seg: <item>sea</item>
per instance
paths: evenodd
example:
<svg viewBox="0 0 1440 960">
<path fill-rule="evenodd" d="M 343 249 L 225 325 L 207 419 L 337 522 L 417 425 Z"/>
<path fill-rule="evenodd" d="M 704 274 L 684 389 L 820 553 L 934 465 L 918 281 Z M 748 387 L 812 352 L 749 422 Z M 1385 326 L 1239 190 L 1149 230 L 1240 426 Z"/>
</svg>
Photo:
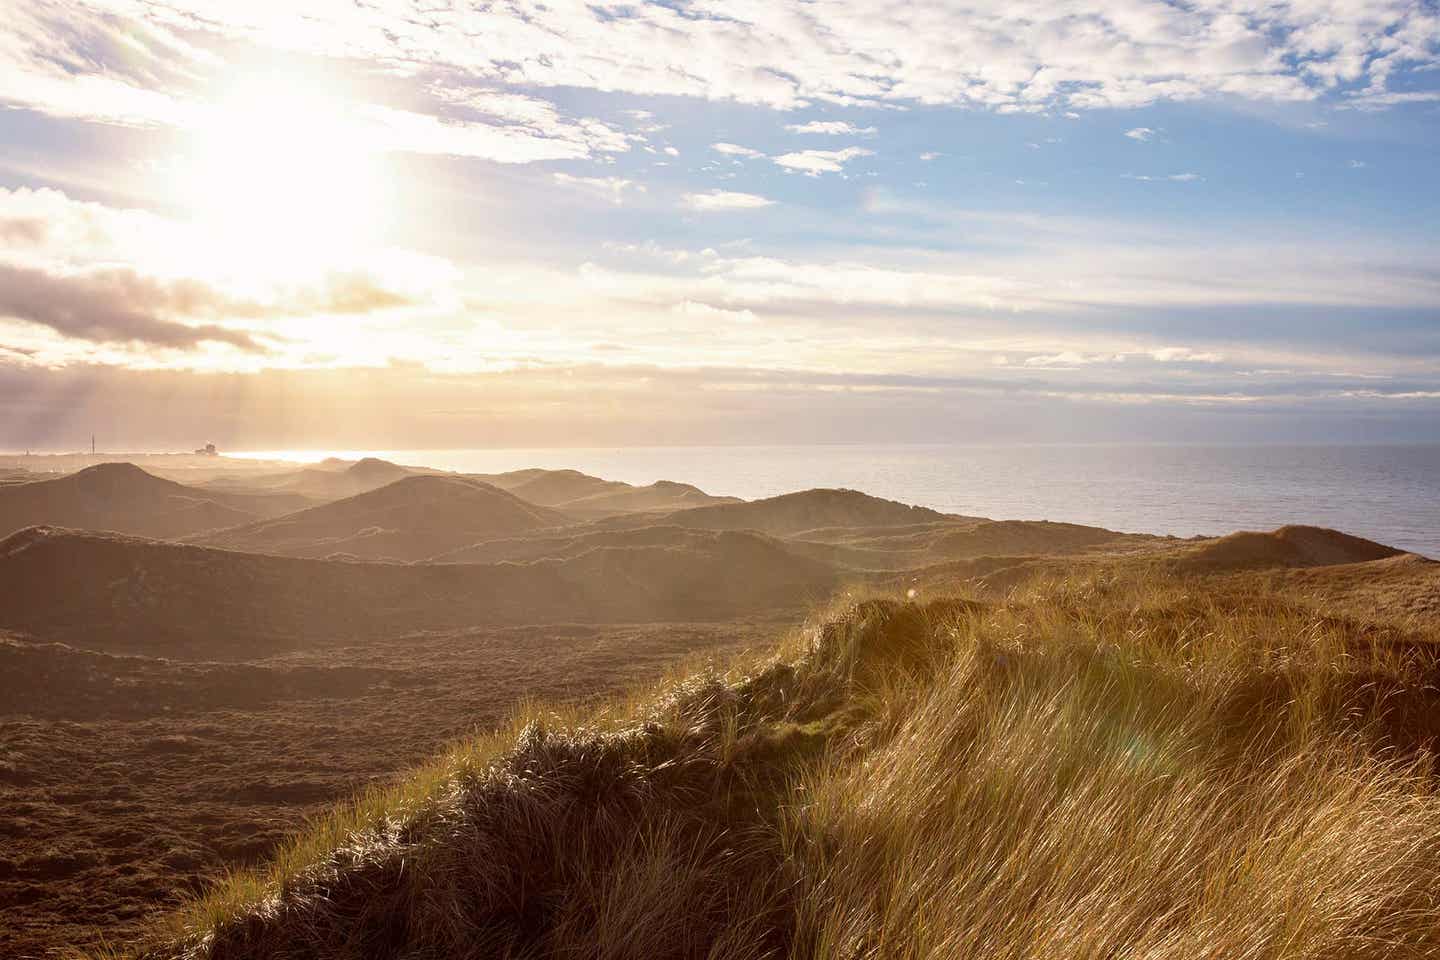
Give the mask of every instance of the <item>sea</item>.
<svg viewBox="0 0 1440 960">
<path fill-rule="evenodd" d="M 691 483 L 713 494 L 758 498 L 815 487 L 843 487 L 947 512 L 1001 519 L 1051 520 L 1186 537 L 1271 528 L 1295 522 L 1329 527 L 1440 559 L 1440 445 L 1078 444 L 997 445 L 835 444 L 831 445 L 608 447 L 553 449 L 318 450 L 254 451 L 236 455 L 300 461 L 377 456 L 396 462 L 464 472 L 491 473 L 531 467 L 576 469 L 594 475 L 643 485 L 663 478 Z"/>
</svg>

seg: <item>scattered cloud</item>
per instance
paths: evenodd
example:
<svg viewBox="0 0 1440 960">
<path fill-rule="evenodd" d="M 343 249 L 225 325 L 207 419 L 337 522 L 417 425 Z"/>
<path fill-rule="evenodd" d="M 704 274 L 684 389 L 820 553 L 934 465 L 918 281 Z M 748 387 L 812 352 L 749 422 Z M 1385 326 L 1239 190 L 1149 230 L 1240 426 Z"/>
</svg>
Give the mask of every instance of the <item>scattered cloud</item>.
<svg viewBox="0 0 1440 960">
<path fill-rule="evenodd" d="M 805 173 L 808 176 L 818 176 L 824 173 L 837 173 L 842 171 L 845 164 L 853 159 L 873 155 L 874 151 L 858 147 L 852 146 L 839 150 L 832 151 L 818 150 L 810 150 L 787 153 L 774 157 L 773 162 L 780 166 Z"/>
<path fill-rule="evenodd" d="M 1161 175 L 1146 175 L 1124 174 L 1121 178 L 1145 182 L 1171 182 L 1186 183 L 1203 181 L 1204 177 L 1192 172 L 1184 172 L 1179 174 Z"/>
<path fill-rule="evenodd" d="M 727 323 L 752 324 L 757 322 L 757 315 L 749 309 L 734 310 L 716 307 L 700 301 L 686 300 L 675 305 L 672 309 L 672 313 L 688 318 L 714 323 Z"/>
<path fill-rule="evenodd" d="M 1053 354 L 1030 356 L 1023 361 L 1023 366 L 1050 369 L 1069 369 L 1098 364 L 1122 363 L 1126 357 L 1122 354 L 1107 354 L 1085 353 L 1071 350 Z"/>
<path fill-rule="evenodd" d="M 923 162 L 931 162 L 945 155 L 943 153 L 935 151 L 928 151 L 920 153 L 918 159 Z"/>
<path fill-rule="evenodd" d="M 878 132 L 876 127 L 872 126 L 860 128 L 847 121 L 822 121 L 818 120 L 800 124 L 787 125 L 785 130 L 798 134 L 838 135 L 859 136 L 871 136 Z"/>
<path fill-rule="evenodd" d="M 547 160 L 586 159 L 601 154 L 627 151 L 631 144 L 622 133 L 601 122 L 588 120 L 577 122 L 557 120 L 538 125 L 527 122 L 498 123 L 447 117 L 431 113 L 366 105 L 355 112 L 361 123 L 355 137 L 358 143 L 368 143 L 378 150 L 481 158 L 508 164 L 522 164 Z"/>
<path fill-rule="evenodd" d="M 726 142 L 718 142 L 711 145 L 711 149 L 719 153 L 730 156 L 749 158 L 760 158 L 766 156 L 762 152 L 748 147 Z"/>
<path fill-rule="evenodd" d="M 1354 169 L 1361 169 L 1365 168 L 1369 165 L 1366 161 L 1355 159 L 1351 159 L 1348 163 L 1349 168 Z"/>
<path fill-rule="evenodd" d="M 602 177 L 591 177 L 575 176 L 560 172 L 554 172 L 551 177 L 557 184 L 578 189 L 601 197 L 616 205 L 622 204 L 628 191 L 645 193 L 645 186 L 629 179 L 616 176 Z"/>
<path fill-rule="evenodd" d="M 1136 127 L 1125 132 L 1124 136 L 1139 142 L 1147 142 L 1153 139 L 1157 132 L 1155 129 L 1147 127 Z"/>
<path fill-rule="evenodd" d="M 1440 91 L 1401 91 L 1379 92 L 1368 89 L 1355 94 L 1352 101 L 1339 104 L 1339 106 L 1362 110 L 1381 110 L 1397 105 L 1440 102 Z"/>
<path fill-rule="evenodd" d="M 1167 347 L 1151 350 L 1149 355 L 1153 360 L 1163 363 L 1192 363 L 1215 364 L 1223 362 L 1225 358 L 1222 354 L 1211 351 L 1198 351 L 1185 347 Z"/>
<path fill-rule="evenodd" d="M 772 206 L 776 201 L 759 195 L 742 192 L 725 191 L 716 189 L 703 193 L 688 193 L 683 196 L 684 204 L 694 210 L 705 212 L 754 209 Z"/>
</svg>

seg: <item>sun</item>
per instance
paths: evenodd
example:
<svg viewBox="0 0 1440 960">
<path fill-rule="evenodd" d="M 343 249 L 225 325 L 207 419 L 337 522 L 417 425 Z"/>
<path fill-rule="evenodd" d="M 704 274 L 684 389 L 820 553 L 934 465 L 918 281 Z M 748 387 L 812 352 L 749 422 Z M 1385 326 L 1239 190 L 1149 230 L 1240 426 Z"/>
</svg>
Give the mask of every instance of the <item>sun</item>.
<svg viewBox="0 0 1440 960">
<path fill-rule="evenodd" d="M 269 262 L 296 267 L 298 261 L 333 260 L 376 241 L 388 208 L 388 192 L 379 151 L 357 112 L 342 100 L 307 92 L 304 88 L 273 81 L 245 83 L 209 107 L 180 166 L 177 186 L 193 220 L 213 236 L 228 254 L 240 259 L 236 266 Z"/>
</svg>

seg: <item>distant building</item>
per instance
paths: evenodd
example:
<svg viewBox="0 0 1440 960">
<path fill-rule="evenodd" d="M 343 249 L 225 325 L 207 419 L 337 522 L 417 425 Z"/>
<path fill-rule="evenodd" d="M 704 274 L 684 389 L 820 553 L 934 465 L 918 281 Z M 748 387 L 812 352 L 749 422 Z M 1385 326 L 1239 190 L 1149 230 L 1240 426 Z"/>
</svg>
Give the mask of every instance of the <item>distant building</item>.
<svg viewBox="0 0 1440 960">
<path fill-rule="evenodd" d="M 201 448 L 197 448 L 194 452 L 196 455 L 209 456 L 218 456 L 218 451 L 215 444 L 212 441 Z"/>
</svg>

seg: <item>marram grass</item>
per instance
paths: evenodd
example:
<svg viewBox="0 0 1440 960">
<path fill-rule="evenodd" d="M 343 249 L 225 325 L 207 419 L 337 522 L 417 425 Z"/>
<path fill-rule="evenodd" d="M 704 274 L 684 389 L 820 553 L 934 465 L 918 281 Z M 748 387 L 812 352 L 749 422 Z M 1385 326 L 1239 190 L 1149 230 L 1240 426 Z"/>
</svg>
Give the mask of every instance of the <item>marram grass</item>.
<svg viewBox="0 0 1440 960">
<path fill-rule="evenodd" d="M 262 870 L 233 874 L 122 956 L 134 959 L 529 958 L 1127 958 L 1440 958 L 1440 800 L 1434 764 L 1440 712 L 1434 639 L 1394 628 L 1324 617 L 1284 597 L 1140 575 L 1043 584 L 996 604 L 843 599 L 770 655 L 677 678 L 622 703 L 558 713 L 530 705 L 503 731 L 457 748 L 407 780 L 366 795 L 315 824 Z"/>
</svg>

